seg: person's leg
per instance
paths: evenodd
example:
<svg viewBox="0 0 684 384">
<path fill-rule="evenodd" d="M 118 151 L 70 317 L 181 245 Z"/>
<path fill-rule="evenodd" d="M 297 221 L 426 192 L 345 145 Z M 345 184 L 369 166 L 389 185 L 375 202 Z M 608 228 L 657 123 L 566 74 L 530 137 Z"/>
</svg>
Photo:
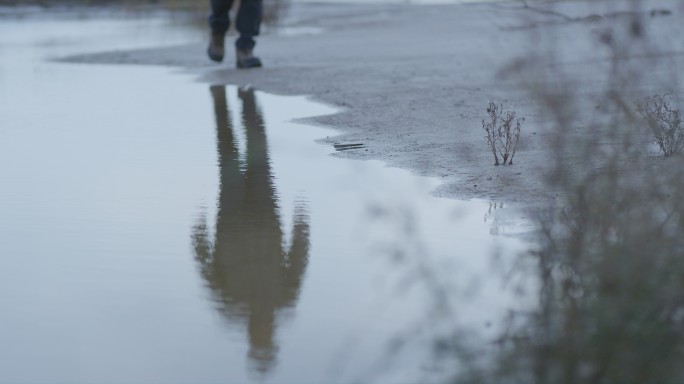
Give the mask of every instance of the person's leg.
<svg viewBox="0 0 684 384">
<path fill-rule="evenodd" d="M 254 37 L 259 35 L 262 15 L 262 0 L 242 0 L 238 12 L 236 20 L 236 28 L 240 35 L 236 42 L 237 60 L 237 66 L 241 68 L 261 67 L 261 61 L 256 57 L 251 54 L 255 45 Z"/>
<path fill-rule="evenodd" d="M 211 31 L 211 40 L 207 52 L 211 60 L 219 62 L 223 60 L 224 54 L 224 37 L 230 25 L 229 12 L 233 2 L 233 0 L 211 0 L 211 12 L 208 20 Z"/>
</svg>

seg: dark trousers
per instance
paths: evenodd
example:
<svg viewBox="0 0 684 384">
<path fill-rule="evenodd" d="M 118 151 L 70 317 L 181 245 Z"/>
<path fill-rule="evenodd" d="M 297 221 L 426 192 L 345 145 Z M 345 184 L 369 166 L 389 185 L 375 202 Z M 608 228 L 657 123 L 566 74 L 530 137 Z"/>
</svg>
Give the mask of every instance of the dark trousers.
<svg viewBox="0 0 684 384">
<path fill-rule="evenodd" d="M 259 35 L 262 13 L 262 0 L 242 0 L 236 18 L 236 28 L 240 35 L 236 42 L 237 49 L 251 49 L 255 46 L 254 36 Z M 225 34 L 230 25 L 230 22 L 228 13 L 233 4 L 233 0 L 211 0 L 211 13 L 209 17 L 209 24 L 213 34 Z"/>
</svg>

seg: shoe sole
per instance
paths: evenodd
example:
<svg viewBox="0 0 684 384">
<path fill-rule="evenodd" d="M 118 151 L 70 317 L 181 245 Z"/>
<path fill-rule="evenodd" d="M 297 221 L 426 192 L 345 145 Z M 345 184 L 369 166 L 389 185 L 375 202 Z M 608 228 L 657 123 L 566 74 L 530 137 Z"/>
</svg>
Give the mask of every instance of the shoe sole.
<svg viewBox="0 0 684 384">
<path fill-rule="evenodd" d="M 213 54 L 211 51 L 211 47 L 207 49 L 207 54 L 210 59 L 211 60 L 215 62 L 222 62 L 224 58 L 224 55 Z"/>
</svg>

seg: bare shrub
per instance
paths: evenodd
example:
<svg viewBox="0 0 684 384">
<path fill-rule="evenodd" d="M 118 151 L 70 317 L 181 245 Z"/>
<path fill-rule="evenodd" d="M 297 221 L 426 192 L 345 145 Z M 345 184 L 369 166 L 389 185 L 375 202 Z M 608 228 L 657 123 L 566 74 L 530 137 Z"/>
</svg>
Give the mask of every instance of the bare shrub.
<svg viewBox="0 0 684 384">
<path fill-rule="evenodd" d="M 667 100 L 667 96 L 655 95 L 646 98 L 642 104 L 637 106 L 637 111 L 643 116 L 652 132 L 655 141 L 663 153 L 667 157 L 681 152 L 684 148 L 684 126 L 683 128 L 679 109 L 675 109 Z"/>
<path fill-rule="evenodd" d="M 669 64 L 646 33 L 652 26 L 639 17 L 644 13 L 635 11 L 633 18 L 615 21 L 597 35 L 604 56 L 587 82 L 588 70 L 578 71 L 569 66 L 527 67 L 530 95 L 548 119 L 553 136 L 549 151 L 555 165 L 548 187 L 560 191 L 558 205 L 540 213 L 536 221 L 539 229 L 538 249 L 523 258 L 532 266 L 520 271 L 520 278 L 533 278 L 538 284 L 536 309 L 512 315 L 496 342 L 495 364 L 482 365 L 483 382 L 559 383 L 683 382 L 684 370 L 679 362 L 684 358 L 684 279 L 684 203 L 684 170 L 652 159 L 643 149 L 643 116 L 647 121 L 666 157 L 682 149 L 680 113 L 662 96 L 649 97 L 636 114 L 629 100 L 640 99 L 644 89 L 662 89 L 662 81 L 677 83 L 666 70 Z M 547 63 L 556 59 L 550 49 Z"/>
<path fill-rule="evenodd" d="M 684 63 L 668 39 L 666 25 L 654 24 L 634 1 L 631 12 L 621 19 L 608 20 L 592 33 L 597 48 L 585 46 L 587 57 L 581 55 L 547 30 L 539 31 L 539 39 L 524 64 L 514 67 L 522 88 L 539 109 L 540 120 L 550 134 L 543 147 L 549 151 L 548 188 L 556 193 L 555 205 L 535 212 L 538 236 L 535 250 L 520 257 L 520 266 L 507 277 L 535 283 L 532 308 L 513 309 L 490 344 L 473 353 L 457 338 L 446 339 L 447 349 L 466 367 L 453 380 L 460 383 L 605 383 L 684 382 L 684 278 L 684 169 L 669 161 L 658 161 L 643 150 L 645 118 L 665 156 L 682 150 L 680 112 L 663 96 L 651 96 L 635 111 L 631 100 L 644 100 L 644 90 L 671 88 L 673 98 L 681 97 L 683 89 L 676 78 Z M 572 60 L 581 60 L 582 65 L 568 64 Z M 565 39 L 577 39 L 576 35 L 567 34 Z"/>
<path fill-rule="evenodd" d="M 682 382 L 684 371 L 679 363 L 684 356 L 682 324 L 684 317 L 684 281 L 680 278 L 684 272 L 684 238 L 680 235 L 684 229 L 684 206 L 682 202 L 682 172 L 678 169 L 664 169 L 645 163 L 629 164 L 638 168 L 635 173 L 625 173 L 619 163 L 610 163 L 592 171 L 567 194 L 567 205 L 560 211 L 550 211 L 539 218 L 540 248 L 529 256 L 539 283 L 539 307 L 528 313 L 519 313 L 497 341 L 500 353 L 490 382 L 575 383 L 662 382 Z"/>
<path fill-rule="evenodd" d="M 482 120 L 482 126 L 486 133 L 485 139 L 495 158 L 495 167 L 501 164 L 506 165 L 512 165 L 514 156 L 516 152 L 521 130 L 521 126 L 525 119 L 521 118 L 516 119 L 516 113 L 511 111 L 504 111 L 501 104 L 498 105 L 490 101 L 487 111 L 490 117 L 490 121 Z M 503 160 L 502 164 L 499 161 L 499 154 Z"/>
</svg>

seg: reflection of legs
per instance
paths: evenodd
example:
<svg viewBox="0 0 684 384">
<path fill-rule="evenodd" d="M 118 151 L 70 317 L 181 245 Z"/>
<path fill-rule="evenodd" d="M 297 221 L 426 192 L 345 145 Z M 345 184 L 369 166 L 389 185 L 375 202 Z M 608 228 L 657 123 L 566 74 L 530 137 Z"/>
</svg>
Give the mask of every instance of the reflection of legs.
<svg viewBox="0 0 684 384">
<path fill-rule="evenodd" d="M 211 31 L 211 41 L 207 52 L 211 60 L 219 62 L 223 60 L 224 54 L 224 36 L 230 25 L 229 12 L 233 2 L 233 0 L 211 0 L 211 13 L 209 17 L 209 23 Z"/>
<path fill-rule="evenodd" d="M 215 85 L 210 88 L 213 97 L 216 122 L 218 154 L 221 189 L 219 199 L 221 214 L 231 216 L 238 210 L 242 203 L 244 188 L 244 180 L 240 171 L 239 152 L 227 103 L 225 86 L 221 85 Z"/>
<path fill-rule="evenodd" d="M 271 236 L 277 239 L 278 244 L 273 244 L 273 249 L 278 248 L 278 275 L 282 285 L 280 289 L 285 302 L 295 302 L 300 287 L 303 274 L 307 264 L 310 244 L 309 237 L 309 216 L 304 201 L 297 204 L 295 208 L 292 233 L 292 243 L 286 252 L 281 248 L 282 232 L 277 214 L 276 192 L 273 188 L 268 151 L 265 123 L 257 105 L 253 89 L 244 90 L 239 88 L 238 95 L 242 102 L 242 116 L 247 142 L 247 163 L 246 176 L 251 187 L 247 194 L 257 200 L 259 207 L 269 206 L 269 220 L 263 220 L 261 226 L 265 228 L 272 227 L 271 233 L 279 236 Z M 262 196 L 263 192 L 267 192 L 267 196 Z M 265 225 L 266 221 L 272 225 Z M 257 199 L 261 196 L 266 198 Z"/>
<path fill-rule="evenodd" d="M 225 85 L 212 85 L 210 89 L 214 103 L 214 108 L 217 133 L 217 140 L 219 159 L 219 166 L 222 171 L 235 172 L 239 172 L 238 161 L 238 152 L 233 133 L 232 123 L 228 112 Z"/>
<path fill-rule="evenodd" d="M 239 168 L 239 158 L 237 146 L 234 139 L 233 130 L 226 98 L 225 85 L 214 85 L 209 88 L 213 97 L 217 136 L 217 146 L 220 175 L 220 184 L 222 188 L 220 194 L 220 207 L 219 218 L 226 214 L 230 215 L 239 205 L 239 198 L 230 199 L 224 196 L 223 187 L 234 194 L 240 196 L 244 188 L 240 187 L 241 180 Z M 204 214 L 193 227 L 192 236 L 193 247 L 195 252 L 195 259 L 201 264 L 201 273 L 208 281 L 213 282 L 214 266 L 216 262 L 214 249 L 216 244 L 209 239 L 209 227 Z"/>
<path fill-rule="evenodd" d="M 247 141 L 247 162 L 249 165 L 248 172 L 253 174 L 258 177 L 264 182 L 264 188 L 270 189 L 270 180 L 263 179 L 263 177 L 271 177 L 270 172 L 270 162 L 267 151 L 267 140 L 264 122 L 260 112 L 257 107 L 256 101 L 253 89 L 239 89 L 238 96 L 242 102 L 242 122 L 245 128 L 245 133 Z"/>
</svg>

